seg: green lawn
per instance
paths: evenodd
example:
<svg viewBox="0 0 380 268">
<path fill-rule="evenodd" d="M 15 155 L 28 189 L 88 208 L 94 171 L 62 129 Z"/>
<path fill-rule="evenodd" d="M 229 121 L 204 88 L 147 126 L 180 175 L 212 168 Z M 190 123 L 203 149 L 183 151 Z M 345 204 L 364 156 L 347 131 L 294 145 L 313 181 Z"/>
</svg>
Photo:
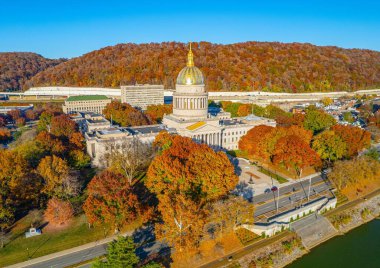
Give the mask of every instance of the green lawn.
<svg viewBox="0 0 380 268">
<path fill-rule="evenodd" d="M 238 150 L 231 150 L 227 151 L 227 154 L 232 155 L 230 156 L 236 157 L 248 159 L 248 153 L 246 151 Z"/>
<path fill-rule="evenodd" d="M 63 230 L 52 232 L 46 232 L 39 236 L 33 237 L 27 239 L 24 237 L 24 233 L 30 225 L 30 220 L 27 216 L 20 220 L 12 231 L 12 240 L 2 249 L 0 249 L 0 267 L 28 260 L 28 250 L 30 258 L 34 258 L 60 251 L 105 238 L 105 231 L 102 227 L 97 227 L 89 229 L 85 221 L 85 217 L 83 215 L 74 219 L 71 226 Z M 109 232 L 107 235 L 112 235 Z M 133 229 L 132 225 L 130 229 Z"/>
<path fill-rule="evenodd" d="M 278 181 L 280 184 L 288 182 L 288 180 L 279 175 L 272 172 L 260 166 L 259 169 L 260 173 L 261 171 L 262 173 L 267 175 Z"/>
</svg>

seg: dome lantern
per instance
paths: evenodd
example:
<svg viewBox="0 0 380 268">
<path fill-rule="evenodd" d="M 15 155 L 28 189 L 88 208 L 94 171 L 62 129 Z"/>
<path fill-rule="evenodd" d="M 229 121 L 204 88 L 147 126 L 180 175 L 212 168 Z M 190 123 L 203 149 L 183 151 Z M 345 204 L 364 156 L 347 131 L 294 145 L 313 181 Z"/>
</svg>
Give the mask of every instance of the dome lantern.
<svg viewBox="0 0 380 268">
<path fill-rule="evenodd" d="M 187 63 L 186 67 L 183 68 L 178 75 L 176 84 L 180 85 L 203 85 L 204 83 L 204 79 L 201 70 L 194 65 L 194 56 L 191 47 L 191 42 L 190 44 L 189 51 L 187 57 Z"/>
</svg>

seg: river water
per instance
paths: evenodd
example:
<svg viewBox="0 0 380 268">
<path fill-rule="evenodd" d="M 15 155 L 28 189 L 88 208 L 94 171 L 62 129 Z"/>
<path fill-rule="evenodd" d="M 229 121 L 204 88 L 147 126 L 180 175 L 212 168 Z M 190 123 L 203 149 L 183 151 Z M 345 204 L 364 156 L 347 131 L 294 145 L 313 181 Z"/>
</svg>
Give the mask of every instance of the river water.
<svg viewBox="0 0 380 268">
<path fill-rule="evenodd" d="M 288 266 L 286 268 L 367 268 L 380 268 L 380 220 L 376 219 L 351 231 L 343 236 L 337 236 L 313 249 L 309 253 Z"/>
</svg>

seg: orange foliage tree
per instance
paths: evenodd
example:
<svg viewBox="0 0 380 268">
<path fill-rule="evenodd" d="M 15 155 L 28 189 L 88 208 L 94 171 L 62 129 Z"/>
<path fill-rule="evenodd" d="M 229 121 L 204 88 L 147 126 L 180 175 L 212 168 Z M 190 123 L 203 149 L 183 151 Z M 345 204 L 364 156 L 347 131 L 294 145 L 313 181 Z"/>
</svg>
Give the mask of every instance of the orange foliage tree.
<svg viewBox="0 0 380 268">
<path fill-rule="evenodd" d="M 332 129 L 347 145 L 347 153 L 346 157 L 350 158 L 351 157 L 357 155 L 359 151 L 370 146 L 371 140 L 371 136 L 370 132 L 366 131 L 357 127 L 350 126 L 336 125 L 332 127 Z"/>
<path fill-rule="evenodd" d="M 299 137 L 295 135 L 289 135 L 279 139 L 276 145 L 276 149 L 274 151 L 273 159 L 273 163 L 278 164 L 282 164 L 288 169 L 293 169 L 296 173 L 298 178 L 302 177 L 302 172 L 304 168 L 312 166 L 319 166 L 321 162 L 318 154 L 303 140 Z"/>
<path fill-rule="evenodd" d="M 132 191 L 133 189 L 126 177 L 120 174 L 106 170 L 97 175 L 92 179 L 87 188 L 87 192 L 88 196 L 83 206 L 87 219 L 90 224 L 108 224 L 118 230 L 125 225 L 139 219 L 146 222 L 150 216 L 152 211 L 149 207 L 145 206 L 140 203 L 136 194 Z"/>
<path fill-rule="evenodd" d="M 236 186 L 238 179 L 234 172 L 234 168 L 224 152 L 216 152 L 204 144 L 198 144 L 188 138 L 177 136 L 172 137 L 172 144 L 153 160 L 148 170 L 146 184 L 149 190 L 156 194 L 159 201 L 158 208 L 162 216 L 163 223 L 157 225 L 157 236 L 164 237 L 173 245 L 181 250 L 185 247 L 195 247 L 201 236 L 207 213 L 207 204 L 227 195 Z"/>
<path fill-rule="evenodd" d="M 242 137 L 239 141 L 239 149 L 247 151 L 249 155 L 255 158 L 265 159 L 269 159 L 270 155 L 269 154 L 266 150 L 265 140 L 270 136 L 272 131 L 274 128 L 270 126 L 262 125 L 260 125 L 253 128 L 247 132 L 247 134 Z"/>
<path fill-rule="evenodd" d="M 55 226 L 60 226 L 69 223 L 69 221 L 73 218 L 74 212 L 70 202 L 61 200 L 53 197 L 53 198 L 48 201 L 47 207 L 44 214 L 46 220 L 51 224 Z"/>
<path fill-rule="evenodd" d="M 51 126 L 50 133 L 58 137 L 65 137 L 70 138 L 73 134 L 77 132 L 77 127 L 76 123 L 72 120 L 71 120 L 69 116 L 63 114 L 56 116 L 52 117 L 51 122 Z"/>
<path fill-rule="evenodd" d="M 164 105 L 149 105 L 144 113 L 149 117 L 152 122 L 157 123 L 161 123 L 162 120 L 164 115 L 167 114 L 171 114 L 173 109 L 173 107 L 170 103 L 170 105 Z"/>
<path fill-rule="evenodd" d="M 150 123 L 147 117 L 139 110 L 126 103 L 121 103 L 117 101 L 113 101 L 106 106 L 103 112 L 106 118 L 110 120 L 112 115 L 112 121 L 123 126 L 135 126 L 146 125 Z"/>
<path fill-rule="evenodd" d="M 306 144 L 310 144 L 312 137 L 312 132 L 301 127 L 294 125 L 289 126 L 291 127 L 272 127 L 264 125 L 259 125 L 248 131 L 247 134 L 242 137 L 239 142 L 239 148 L 248 152 L 249 155 L 255 158 L 261 159 L 265 161 L 272 160 L 274 151 L 280 138 L 291 135 L 295 135 L 305 142 Z"/>
</svg>

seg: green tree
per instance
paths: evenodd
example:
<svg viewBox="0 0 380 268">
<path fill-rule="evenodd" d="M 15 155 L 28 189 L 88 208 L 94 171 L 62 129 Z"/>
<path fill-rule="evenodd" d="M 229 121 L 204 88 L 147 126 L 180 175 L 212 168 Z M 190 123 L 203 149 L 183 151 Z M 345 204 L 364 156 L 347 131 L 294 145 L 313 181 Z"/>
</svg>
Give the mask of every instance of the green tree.
<svg viewBox="0 0 380 268">
<path fill-rule="evenodd" d="M 315 106 L 311 106 L 306 109 L 306 113 L 304 121 L 304 128 L 308 130 L 312 130 L 314 134 L 318 133 L 332 126 L 336 123 L 335 119 L 330 115 L 321 110 L 318 110 Z"/>
<path fill-rule="evenodd" d="M 0 193 L 0 238 L 0 248 L 3 248 L 4 246 L 4 241 L 5 229 L 9 227 L 13 222 L 14 218 L 14 213 L 13 209 L 2 204 L 3 203 L 2 199 L 1 192 Z"/>
<path fill-rule="evenodd" d="M 343 113 L 343 118 L 346 122 L 351 123 L 353 123 L 355 120 L 351 112 L 347 112 Z"/>
<path fill-rule="evenodd" d="M 53 115 L 52 113 L 44 112 L 40 115 L 40 117 L 37 125 L 37 129 L 40 133 L 42 131 L 46 131 L 50 132 L 50 128 L 52 117 L 53 119 Z"/>
<path fill-rule="evenodd" d="M 311 147 L 320 155 L 321 159 L 330 161 L 335 161 L 344 157 L 346 153 L 347 147 L 346 143 L 339 137 L 341 136 L 336 135 L 334 131 L 326 130 L 320 134 L 315 137 Z"/>
<path fill-rule="evenodd" d="M 160 268 L 164 267 L 160 264 L 155 262 L 149 262 L 149 263 L 141 267 L 146 268 Z"/>
<path fill-rule="evenodd" d="M 375 160 L 380 160 L 380 155 L 379 151 L 375 148 L 372 148 L 368 150 L 365 154 L 367 156 Z"/>
<path fill-rule="evenodd" d="M 127 237 L 119 236 L 118 238 L 110 243 L 107 249 L 106 261 L 102 261 L 98 259 L 91 267 L 100 268 L 106 267 L 119 268 L 131 268 L 135 267 L 139 262 L 139 258 L 135 252 L 136 248 L 132 237 Z"/>
</svg>

